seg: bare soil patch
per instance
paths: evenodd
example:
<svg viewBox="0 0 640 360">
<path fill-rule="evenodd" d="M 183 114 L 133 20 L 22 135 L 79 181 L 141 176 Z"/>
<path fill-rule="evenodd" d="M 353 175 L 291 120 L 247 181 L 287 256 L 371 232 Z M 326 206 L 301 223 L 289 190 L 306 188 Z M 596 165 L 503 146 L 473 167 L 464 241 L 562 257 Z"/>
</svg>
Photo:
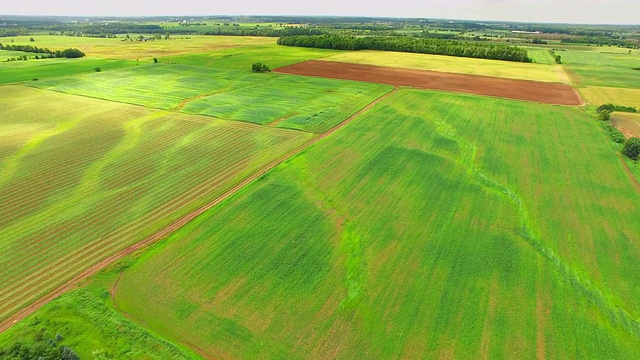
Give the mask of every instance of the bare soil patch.
<svg viewBox="0 0 640 360">
<path fill-rule="evenodd" d="M 640 137 L 640 114 L 614 113 L 611 118 L 612 124 L 619 130 L 628 138 L 633 137 Z"/>
<path fill-rule="evenodd" d="M 545 103 L 563 105 L 582 105 L 583 101 L 577 91 L 572 87 L 565 84 L 510 79 L 482 76 L 415 70 L 327 61 L 316 61 L 312 60 L 274 69 L 276 72 L 301 75 L 390 84 L 397 86 L 408 86 L 418 88 L 450 91 Z"/>
</svg>

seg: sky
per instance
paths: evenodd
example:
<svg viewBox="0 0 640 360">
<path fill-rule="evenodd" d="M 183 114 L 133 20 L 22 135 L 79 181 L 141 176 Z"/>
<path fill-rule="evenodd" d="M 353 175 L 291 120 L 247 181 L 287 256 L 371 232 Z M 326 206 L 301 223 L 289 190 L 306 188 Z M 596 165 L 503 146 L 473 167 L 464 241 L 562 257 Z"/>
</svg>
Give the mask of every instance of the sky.
<svg viewBox="0 0 640 360">
<path fill-rule="evenodd" d="M 634 0 L 441 0 L 320 0 L 180 0 L 4 0 L 0 10 L 0 14 L 11 15 L 113 16 L 210 15 L 321 15 L 344 16 L 406 17 L 537 22 L 587 23 L 592 24 L 640 24 L 640 0 Z"/>
</svg>

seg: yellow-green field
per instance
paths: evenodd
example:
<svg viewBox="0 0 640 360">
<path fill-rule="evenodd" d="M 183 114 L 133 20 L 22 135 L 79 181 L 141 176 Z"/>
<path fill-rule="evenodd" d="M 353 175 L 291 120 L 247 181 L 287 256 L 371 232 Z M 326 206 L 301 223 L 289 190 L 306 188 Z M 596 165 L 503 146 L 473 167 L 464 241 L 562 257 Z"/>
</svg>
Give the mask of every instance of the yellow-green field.
<svg viewBox="0 0 640 360">
<path fill-rule="evenodd" d="M 610 103 L 619 105 L 636 107 L 640 109 L 640 89 L 621 88 L 613 87 L 586 86 L 578 89 L 585 100 L 590 104 L 598 106 L 604 104 Z"/>
<path fill-rule="evenodd" d="M 18 86 L 1 86 L 0 96 L 4 101 L 0 111 L 0 240 L 0 322 L 94 264 L 165 227 L 185 214 L 208 202 L 265 165 L 311 138 L 308 133 L 259 126 L 247 123 L 218 120 L 208 117 L 172 113 L 135 106 Z"/>
<path fill-rule="evenodd" d="M 555 65 L 532 63 L 523 63 L 493 60 L 477 59 L 435 55 L 363 50 L 359 51 L 347 52 L 322 58 L 321 60 L 344 62 L 362 64 L 407 68 L 411 69 L 436 71 L 507 78 L 551 82 L 567 82 L 559 66 Z"/>
<path fill-rule="evenodd" d="M 34 35 L 35 42 L 30 42 L 30 36 L 12 37 L 15 42 L 11 45 L 29 45 L 48 48 L 52 50 L 62 50 L 66 48 L 77 48 L 81 50 L 89 57 L 103 58 L 108 59 L 147 60 L 151 58 L 180 54 L 186 54 L 204 52 L 234 47 L 276 43 L 274 38 L 226 36 L 179 35 L 171 36 L 170 40 L 135 41 L 136 36 L 132 36 L 132 41 L 126 41 L 121 35 L 117 38 L 99 38 L 64 36 Z M 4 42 L 6 38 L 0 38 L 0 43 Z"/>
</svg>

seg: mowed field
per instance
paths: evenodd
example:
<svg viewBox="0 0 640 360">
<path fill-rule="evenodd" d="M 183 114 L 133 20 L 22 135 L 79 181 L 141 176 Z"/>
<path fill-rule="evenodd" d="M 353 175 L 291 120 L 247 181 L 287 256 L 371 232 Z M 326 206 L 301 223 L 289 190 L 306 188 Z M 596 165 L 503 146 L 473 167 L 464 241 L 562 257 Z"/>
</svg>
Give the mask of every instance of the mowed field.
<svg viewBox="0 0 640 360">
<path fill-rule="evenodd" d="M 243 70 L 229 70 L 216 67 L 158 64 L 149 64 L 115 71 L 58 78 L 30 83 L 30 85 L 45 89 L 162 109 L 277 126 L 321 133 L 331 128 L 384 93 L 391 91 L 392 87 L 388 85 L 330 79 L 325 79 L 270 73 L 259 74 L 251 72 L 248 68 Z"/>
<path fill-rule="evenodd" d="M 9 316 L 101 260 L 163 228 L 183 215 L 211 200 L 248 176 L 311 138 L 310 134 L 296 131 L 263 127 L 247 123 L 218 120 L 208 117 L 172 113 L 135 106 L 19 86 L 1 86 L 0 93 L 3 103 L 0 113 L 0 276 L 0 320 L 6 320 Z"/>
<path fill-rule="evenodd" d="M 579 91 L 587 102 L 594 105 L 609 104 L 615 104 L 640 108 L 640 87 L 635 89 L 624 88 L 606 87 L 587 86 L 579 89 Z"/>
<path fill-rule="evenodd" d="M 640 239 L 639 207 L 640 194 L 598 125 L 582 109 L 432 91 L 400 90 L 332 135 L 285 163 L 174 234 L 168 241 L 144 254 L 122 274 L 113 299 L 119 309 L 166 339 L 184 344 L 196 344 L 202 354 L 215 358 L 550 358 L 631 359 L 640 357 Z"/>
<path fill-rule="evenodd" d="M 560 67 L 547 61 L 548 51 L 539 49 L 534 52 L 541 63 L 523 63 L 504 61 L 458 57 L 435 55 L 368 50 L 345 52 L 321 58 L 322 60 L 371 65 L 385 66 L 412 69 L 486 76 L 515 79 L 549 82 L 566 82 Z"/>
</svg>

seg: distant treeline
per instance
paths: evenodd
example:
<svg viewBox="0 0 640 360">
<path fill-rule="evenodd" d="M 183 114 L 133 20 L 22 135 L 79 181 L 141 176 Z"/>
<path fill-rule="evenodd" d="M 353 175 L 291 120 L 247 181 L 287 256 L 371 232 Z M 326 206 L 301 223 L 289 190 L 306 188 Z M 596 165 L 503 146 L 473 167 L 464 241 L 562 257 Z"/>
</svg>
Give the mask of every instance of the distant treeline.
<svg viewBox="0 0 640 360">
<path fill-rule="evenodd" d="M 631 48 L 636 48 L 640 47 L 640 40 L 608 37 L 580 36 L 581 37 L 562 38 L 561 41 L 563 43 L 571 43 L 592 44 L 602 46 L 615 46 Z"/>
<path fill-rule="evenodd" d="M 278 39 L 278 45 L 319 48 L 347 50 L 377 50 L 419 53 L 500 60 L 519 62 L 531 62 L 526 50 L 511 46 L 495 44 L 484 42 L 472 42 L 452 40 L 406 37 L 354 37 L 335 35 L 317 35 L 313 36 L 283 36 Z"/>
<path fill-rule="evenodd" d="M 71 48 L 63 50 L 52 51 L 47 48 L 39 48 L 34 46 L 28 45 L 4 45 L 0 43 L 0 50 L 6 50 L 26 52 L 33 53 L 44 54 L 49 55 L 44 57 L 59 58 L 78 58 L 86 56 L 83 52 L 75 48 Z"/>
<path fill-rule="evenodd" d="M 272 37 L 295 36 L 300 36 L 319 35 L 327 33 L 321 29 L 302 27 L 286 27 L 282 29 L 264 28 L 245 29 L 239 28 L 219 28 L 209 31 L 199 33 L 205 35 L 214 35 L 237 36 L 249 36 Z"/>
<path fill-rule="evenodd" d="M 9 37 L 14 36 L 29 35 L 29 30 L 25 28 L 8 28 L 6 29 L 0 28 L 0 37 Z"/>
</svg>

